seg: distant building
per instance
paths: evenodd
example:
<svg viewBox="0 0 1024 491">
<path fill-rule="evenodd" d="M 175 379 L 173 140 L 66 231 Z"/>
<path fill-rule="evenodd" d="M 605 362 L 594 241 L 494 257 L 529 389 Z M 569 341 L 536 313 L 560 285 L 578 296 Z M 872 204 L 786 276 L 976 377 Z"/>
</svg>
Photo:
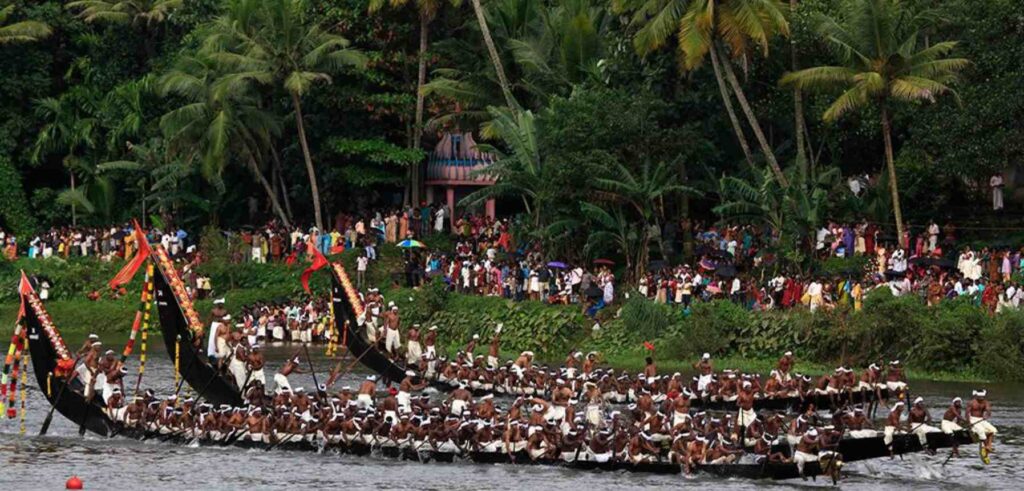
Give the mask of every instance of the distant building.
<svg viewBox="0 0 1024 491">
<path fill-rule="evenodd" d="M 428 158 L 425 181 L 427 201 L 433 203 L 439 200 L 439 194 L 443 191 L 448 209 L 455 218 L 456 203 L 467 195 L 483 186 L 489 186 L 495 183 L 494 178 L 482 172 L 497 160 L 494 155 L 480 151 L 471 133 L 445 133 Z M 495 216 L 495 201 L 489 198 L 485 205 L 485 213 L 492 218 Z"/>
</svg>

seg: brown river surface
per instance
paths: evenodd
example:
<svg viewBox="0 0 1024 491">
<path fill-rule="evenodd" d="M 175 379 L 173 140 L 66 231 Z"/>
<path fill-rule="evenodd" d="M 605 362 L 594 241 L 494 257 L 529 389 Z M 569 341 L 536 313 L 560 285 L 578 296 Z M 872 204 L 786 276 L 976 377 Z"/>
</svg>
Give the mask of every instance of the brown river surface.
<svg viewBox="0 0 1024 491">
<path fill-rule="evenodd" d="M 88 489 L 170 490 L 193 489 L 329 489 L 499 490 L 570 489 L 594 491 L 630 488 L 656 488 L 751 489 L 831 486 L 827 480 L 778 482 L 734 480 L 700 475 L 696 477 L 643 475 L 625 472 L 592 472 L 551 467 L 457 463 L 418 463 L 371 456 L 364 457 L 326 453 L 186 447 L 152 440 L 144 442 L 120 438 L 106 439 L 90 434 L 79 438 L 76 426 L 56 414 L 47 437 L 35 437 L 49 408 L 30 371 L 26 436 L 19 435 L 19 420 L 0 420 L 0 488 L 13 490 L 62 489 L 68 476 L 79 475 Z M 1024 384 L 987 384 L 994 411 L 992 421 L 1000 431 L 990 466 L 981 464 L 975 447 L 960 448 L 963 457 L 942 465 L 948 454 L 942 451 L 937 456 L 915 455 L 847 464 L 841 489 L 873 489 L 923 490 L 942 489 L 1024 489 Z M 173 367 L 157 334 L 150 337 L 149 355 L 143 386 L 164 395 L 173 392 Z M 911 383 L 912 392 L 924 397 L 938 419 L 950 399 L 958 395 L 967 400 L 976 384 L 916 380 Z M 268 377 L 295 348 L 268 346 Z M 310 349 L 317 372 L 324 375 L 334 362 L 324 358 L 320 346 Z M 358 369 L 336 385 L 355 385 L 365 376 Z M 309 375 L 293 375 L 293 386 L 314 387 Z M 136 358 L 129 360 L 130 380 L 135 379 Z"/>
</svg>

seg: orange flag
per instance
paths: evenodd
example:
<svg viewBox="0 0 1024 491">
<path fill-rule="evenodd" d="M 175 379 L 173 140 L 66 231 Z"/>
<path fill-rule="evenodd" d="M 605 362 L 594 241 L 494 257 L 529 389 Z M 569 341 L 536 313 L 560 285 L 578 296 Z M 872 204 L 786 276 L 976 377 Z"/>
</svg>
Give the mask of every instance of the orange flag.
<svg viewBox="0 0 1024 491">
<path fill-rule="evenodd" d="M 133 234 L 135 238 L 137 247 L 137 251 L 135 255 L 117 274 L 109 283 L 111 289 L 116 290 L 122 285 L 129 283 L 135 275 L 137 271 L 149 256 L 151 251 L 148 240 L 136 221 L 133 220 L 134 229 Z"/>
<path fill-rule="evenodd" d="M 300 278 L 305 291 L 311 293 L 308 282 L 311 275 L 314 272 L 329 264 L 328 259 L 320 252 L 318 248 L 314 247 L 310 249 L 313 251 L 313 259 L 312 263 L 302 274 Z"/>
<path fill-rule="evenodd" d="M 25 309 L 24 296 L 34 291 L 24 271 L 21 271 L 21 278 L 19 284 L 20 304 L 17 321 L 19 321 L 25 317 Z"/>
</svg>

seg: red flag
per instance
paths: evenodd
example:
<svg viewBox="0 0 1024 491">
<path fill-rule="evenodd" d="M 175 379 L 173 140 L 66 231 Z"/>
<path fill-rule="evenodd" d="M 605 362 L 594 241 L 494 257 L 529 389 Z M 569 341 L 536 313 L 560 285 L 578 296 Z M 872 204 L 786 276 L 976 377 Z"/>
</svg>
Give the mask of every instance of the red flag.
<svg viewBox="0 0 1024 491">
<path fill-rule="evenodd" d="M 25 317 L 25 309 L 24 296 L 34 291 L 24 271 L 21 271 L 21 278 L 19 284 L 19 293 L 21 298 L 20 303 L 17 321 L 19 321 Z"/>
<path fill-rule="evenodd" d="M 148 240 L 142 231 L 137 222 L 133 221 L 134 227 L 133 233 L 138 249 L 135 255 L 117 274 L 109 283 L 111 289 L 116 290 L 123 285 L 129 283 L 141 266 L 149 256 L 151 252 Z"/>
<path fill-rule="evenodd" d="M 643 344 L 646 349 L 653 352 L 654 350 L 655 352 L 655 346 L 649 342 L 647 341 L 646 340 Z"/>
<path fill-rule="evenodd" d="M 311 265 L 301 275 L 300 279 L 305 291 L 311 293 L 308 282 L 311 275 L 314 272 L 329 264 L 327 259 L 316 247 L 311 248 L 313 255 L 313 260 Z"/>
</svg>

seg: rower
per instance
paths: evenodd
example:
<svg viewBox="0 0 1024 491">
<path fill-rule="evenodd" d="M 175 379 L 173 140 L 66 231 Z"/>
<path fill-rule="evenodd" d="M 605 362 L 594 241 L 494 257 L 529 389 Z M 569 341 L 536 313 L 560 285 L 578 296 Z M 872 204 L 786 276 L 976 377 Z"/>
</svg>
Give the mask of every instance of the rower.
<svg viewBox="0 0 1024 491">
<path fill-rule="evenodd" d="M 451 392 L 448 399 L 450 406 L 450 414 L 461 417 L 465 414 L 469 414 L 467 412 L 470 407 L 472 395 L 467 389 L 465 384 L 460 384 L 458 388 Z"/>
<path fill-rule="evenodd" d="M 420 331 L 420 324 L 413 324 L 408 333 L 406 356 L 406 363 L 411 366 L 415 366 L 420 360 L 422 353 L 422 349 L 419 341 Z"/>
<path fill-rule="evenodd" d="M 407 370 L 404 377 L 400 383 L 397 395 L 397 400 L 400 408 L 404 411 L 411 411 L 412 409 L 411 392 L 421 390 L 429 384 L 425 381 L 418 384 L 413 384 L 413 378 L 416 377 L 416 373 L 411 370 Z"/>
<path fill-rule="evenodd" d="M 941 431 L 946 434 L 950 435 L 963 430 L 962 425 L 968 424 L 966 420 L 963 416 L 963 409 L 962 398 L 955 397 L 945 412 L 940 427 Z M 951 456 L 959 457 L 959 452 L 958 445 L 954 444 L 951 450 Z"/>
<path fill-rule="evenodd" d="M 846 415 L 843 422 L 851 438 L 859 439 L 866 438 L 873 438 L 877 436 L 877 431 L 873 429 L 870 419 L 866 415 L 862 408 L 856 407 Z"/>
<path fill-rule="evenodd" d="M 499 365 L 500 339 L 500 334 L 503 328 L 503 324 L 499 322 L 495 328 L 494 335 L 488 349 L 487 364 L 488 368 L 497 369 Z"/>
<path fill-rule="evenodd" d="M 893 454 L 893 439 L 895 432 L 903 426 L 901 422 L 902 412 L 905 405 L 903 401 L 898 401 L 891 409 L 889 414 L 886 420 L 886 424 L 884 428 L 884 436 L 883 441 L 887 447 L 889 447 L 891 457 Z"/>
<path fill-rule="evenodd" d="M 699 376 L 697 384 L 696 391 L 698 394 L 702 393 L 705 389 L 712 381 L 713 367 L 709 353 L 704 353 L 701 359 L 697 362 L 693 364 L 693 368 L 699 370 Z"/>
<path fill-rule="evenodd" d="M 745 434 L 747 427 L 754 423 L 757 417 L 753 409 L 755 393 L 752 389 L 752 384 L 748 381 L 744 381 L 741 386 L 736 402 L 739 409 L 739 415 L 735 423 L 735 427 L 733 433 L 733 441 L 740 441 L 739 438 Z"/>
<path fill-rule="evenodd" d="M 778 361 L 776 369 L 775 369 L 779 377 L 779 382 L 788 382 L 791 378 L 790 372 L 795 363 L 795 360 L 792 351 L 786 351 L 782 357 Z"/>
<path fill-rule="evenodd" d="M 376 392 L 377 375 L 368 375 L 365 380 L 361 383 L 356 401 L 360 408 L 365 409 L 374 408 L 374 401 L 373 397 Z"/>
<path fill-rule="evenodd" d="M 753 447 L 753 452 L 756 457 L 755 462 L 758 463 L 763 464 L 765 458 L 770 462 L 780 463 L 786 462 L 787 458 L 783 452 L 775 452 L 772 450 L 773 446 L 773 438 L 766 432 L 759 438 L 757 440 Z"/>
<path fill-rule="evenodd" d="M 890 396 L 896 396 L 901 399 L 902 393 L 906 391 L 907 387 L 906 378 L 901 366 L 899 360 L 894 360 L 890 362 L 885 379 L 885 384 Z"/>
<path fill-rule="evenodd" d="M 564 376 L 570 381 L 576 378 L 577 364 L 582 360 L 582 354 L 577 350 L 573 349 L 568 353 L 564 363 Z"/>
<path fill-rule="evenodd" d="M 986 400 L 987 394 L 987 390 L 976 390 L 972 392 L 973 399 L 968 405 L 967 411 L 969 418 L 970 429 L 978 439 L 983 442 L 982 449 L 982 459 L 986 464 L 989 463 L 988 454 L 995 452 L 993 445 L 994 436 L 998 433 L 997 430 L 989 421 L 991 417 L 991 406 L 990 402 Z"/>
<path fill-rule="evenodd" d="M 807 462 L 817 462 L 819 458 L 818 454 L 820 447 L 820 443 L 817 430 L 811 427 L 800 439 L 796 446 L 793 458 L 794 463 L 796 463 L 799 474 L 806 480 L 804 473 L 804 469 Z"/>
<path fill-rule="evenodd" d="M 597 363 L 597 352 L 592 351 L 587 354 L 583 362 L 582 368 L 582 372 L 585 378 L 589 379 L 591 374 L 594 373 Z"/>
<path fill-rule="evenodd" d="M 918 436 L 922 446 L 926 448 L 930 453 L 934 453 L 934 450 L 928 448 L 927 433 L 938 432 L 941 430 L 928 424 L 932 422 L 932 418 L 924 405 L 924 399 L 918 396 L 914 401 L 912 406 L 908 414 L 908 422 L 912 429 L 912 432 Z"/>
<path fill-rule="evenodd" d="M 300 359 L 297 351 L 292 357 L 288 359 L 282 367 L 274 377 L 274 381 L 278 389 L 291 389 L 288 377 L 291 373 L 301 374 L 305 373 L 300 367 Z"/>
<path fill-rule="evenodd" d="M 649 380 L 655 379 L 657 376 L 657 368 L 655 363 L 653 357 L 649 356 L 645 358 L 645 366 L 643 372 L 644 376 Z"/>
</svg>

